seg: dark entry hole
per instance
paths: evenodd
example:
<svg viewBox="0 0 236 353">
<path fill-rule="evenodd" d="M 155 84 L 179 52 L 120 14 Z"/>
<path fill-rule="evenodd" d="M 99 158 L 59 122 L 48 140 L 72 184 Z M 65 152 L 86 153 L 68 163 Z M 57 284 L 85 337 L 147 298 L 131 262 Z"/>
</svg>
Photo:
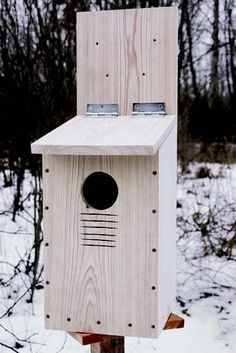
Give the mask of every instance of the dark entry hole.
<svg viewBox="0 0 236 353">
<path fill-rule="evenodd" d="M 106 173 L 102 172 L 94 172 L 87 177 L 82 187 L 82 191 L 83 197 L 86 203 L 90 206 L 96 209 L 104 210 L 112 206 L 115 202 L 118 196 L 118 187 L 116 182 L 112 176 Z"/>
</svg>

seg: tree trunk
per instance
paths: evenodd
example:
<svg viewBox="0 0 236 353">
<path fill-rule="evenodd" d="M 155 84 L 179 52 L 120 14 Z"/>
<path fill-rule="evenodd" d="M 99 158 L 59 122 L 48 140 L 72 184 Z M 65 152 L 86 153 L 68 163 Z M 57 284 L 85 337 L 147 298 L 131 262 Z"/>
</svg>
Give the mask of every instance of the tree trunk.
<svg viewBox="0 0 236 353">
<path fill-rule="evenodd" d="M 211 109 L 214 107 L 219 95 L 219 75 L 218 71 L 219 55 L 219 0 L 214 0 L 213 5 L 213 22 L 212 43 L 212 47 L 213 51 L 212 52 L 211 73 L 211 78 L 209 94 L 209 106 Z"/>
</svg>

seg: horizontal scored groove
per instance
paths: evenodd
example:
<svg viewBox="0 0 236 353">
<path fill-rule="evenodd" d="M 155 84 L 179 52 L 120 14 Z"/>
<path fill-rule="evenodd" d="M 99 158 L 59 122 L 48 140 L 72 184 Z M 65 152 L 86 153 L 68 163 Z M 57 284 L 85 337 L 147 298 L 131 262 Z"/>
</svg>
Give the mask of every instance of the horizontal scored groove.
<svg viewBox="0 0 236 353">
<path fill-rule="evenodd" d="M 81 219 L 81 221 L 86 222 L 93 222 L 104 223 L 102 222 L 107 223 L 107 222 L 110 223 L 118 223 L 118 221 L 112 220 L 103 220 L 89 219 Z"/>
<path fill-rule="evenodd" d="M 82 228 L 88 228 L 103 229 L 119 229 L 116 227 L 102 226 L 90 226 L 88 225 L 84 226 L 83 224 Z"/>
<path fill-rule="evenodd" d="M 82 240 L 87 241 L 93 241 L 108 242 L 115 242 L 115 240 L 104 239 L 90 238 L 82 238 Z"/>
<path fill-rule="evenodd" d="M 113 245 L 99 244 L 82 244 L 83 246 L 96 247 L 105 247 L 114 248 L 117 246 Z"/>
<path fill-rule="evenodd" d="M 80 234 L 84 235 L 93 236 L 103 236 L 110 237 L 108 236 L 114 237 L 118 235 L 114 234 L 110 234 L 98 233 L 87 233 L 83 232 Z"/>
<path fill-rule="evenodd" d="M 81 215 L 88 215 L 103 216 L 113 216 L 117 217 L 119 215 L 114 214 L 110 214 L 100 213 L 94 213 L 82 212 Z"/>
</svg>

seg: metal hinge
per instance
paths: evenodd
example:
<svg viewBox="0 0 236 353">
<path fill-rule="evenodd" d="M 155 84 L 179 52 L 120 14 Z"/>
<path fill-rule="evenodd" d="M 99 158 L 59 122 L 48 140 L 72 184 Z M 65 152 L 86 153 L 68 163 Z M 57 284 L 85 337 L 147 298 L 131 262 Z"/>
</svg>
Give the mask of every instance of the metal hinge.
<svg viewBox="0 0 236 353">
<path fill-rule="evenodd" d="M 145 115 L 152 116 L 164 117 L 166 115 L 165 104 L 164 102 L 154 102 L 149 103 L 133 103 L 133 108 L 132 115 L 135 116 L 141 116 Z"/>
<path fill-rule="evenodd" d="M 118 104 L 87 104 L 87 111 L 86 115 L 88 116 L 92 116 L 96 117 L 105 116 L 113 117 L 118 116 Z"/>
</svg>

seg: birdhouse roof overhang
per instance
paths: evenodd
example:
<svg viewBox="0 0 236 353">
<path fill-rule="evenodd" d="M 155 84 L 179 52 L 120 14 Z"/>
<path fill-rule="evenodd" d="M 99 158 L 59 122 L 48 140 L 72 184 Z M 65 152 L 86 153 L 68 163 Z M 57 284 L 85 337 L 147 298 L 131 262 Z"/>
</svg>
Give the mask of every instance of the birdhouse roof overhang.
<svg viewBox="0 0 236 353">
<path fill-rule="evenodd" d="M 111 117 L 99 117 L 77 116 L 68 121 L 54 130 L 33 143 L 31 146 L 32 153 L 39 154 L 70 155 L 155 155 L 162 144 L 175 126 L 177 119 L 173 116 L 167 115 L 163 117 L 152 116 L 134 117 L 127 116 Z"/>
</svg>

